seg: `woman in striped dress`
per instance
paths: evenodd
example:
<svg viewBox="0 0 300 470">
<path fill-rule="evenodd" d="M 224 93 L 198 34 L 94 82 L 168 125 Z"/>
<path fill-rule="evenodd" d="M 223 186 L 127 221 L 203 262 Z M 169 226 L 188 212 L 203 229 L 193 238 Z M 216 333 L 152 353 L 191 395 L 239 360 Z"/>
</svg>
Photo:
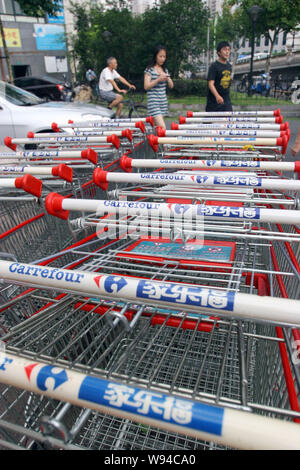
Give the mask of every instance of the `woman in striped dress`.
<svg viewBox="0 0 300 470">
<path fill-rule="evenodd" d="M 173 82 L 169 75 L 167 68 L 165 67 L 166 55 L 166 48 L 163 46 L 157 46 L 151 62 L 144 72 L 144 87 L 147 93 L 148 115 L 153 117 L 156 125 L 165 129 L 166 127 L 164 120 L 164 116 L 168 115 L 168 104 L 166 92 L 168 86 L 169 88 L 173 88 Z"/>
</svg>

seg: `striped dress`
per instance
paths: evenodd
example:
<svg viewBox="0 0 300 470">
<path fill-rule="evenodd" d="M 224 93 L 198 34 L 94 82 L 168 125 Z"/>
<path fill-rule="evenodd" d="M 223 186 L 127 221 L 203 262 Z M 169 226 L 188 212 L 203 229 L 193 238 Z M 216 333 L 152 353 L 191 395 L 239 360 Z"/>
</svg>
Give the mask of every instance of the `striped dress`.
<svg viewBox="0 0 300 470">
<path fill-rule="evenodd" d="M 154 86 L 154 87 L 147 91 L 147 110 L 148 114 L 154 117 L 160 115 L 164 116 L 168 115 L 168 104 L 166 92 L 167 86 L 167 82 L 161 82 Z M 144 73 L 148 73 L 151 77 L 151 81 L 158 79 L 158 74 L 153 67 L 145 69 Z M 165 72 L 168 73 L 167 69 Z"/>
</svg>

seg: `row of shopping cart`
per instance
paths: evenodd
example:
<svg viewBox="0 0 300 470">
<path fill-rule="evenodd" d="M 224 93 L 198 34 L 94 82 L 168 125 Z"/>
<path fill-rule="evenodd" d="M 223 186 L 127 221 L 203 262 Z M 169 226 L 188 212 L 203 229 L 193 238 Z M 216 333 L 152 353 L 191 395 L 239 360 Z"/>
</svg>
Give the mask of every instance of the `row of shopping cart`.
<svg viewBox="0 0 300 470">
<path fill-rule="evenodd" d="M 270 112 L 188 113 L 167 130 L 154 127 L 153 119 L 68 122 L 52 124 L 53 133 L 5 139 L 10 151 L 0 154 L 1 253 L 0 270 L 0 335 L 2 350 L 0 354 L 0 446 L 7 448 L 39 449 L 44 448 L 114 450 L 299 449 L 299 393 L 300 255 L 299 163 L 284 160 L 291 131 L 278 110 Z"/>
</svg>

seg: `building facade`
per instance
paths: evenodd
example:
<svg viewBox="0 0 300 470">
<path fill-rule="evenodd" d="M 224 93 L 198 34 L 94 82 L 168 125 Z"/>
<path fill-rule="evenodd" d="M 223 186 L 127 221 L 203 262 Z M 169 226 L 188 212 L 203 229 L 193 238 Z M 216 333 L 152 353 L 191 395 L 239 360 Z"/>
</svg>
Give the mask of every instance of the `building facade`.
<svg viewBox="0 0 300 470">
<path fill-rule="evenodd" d="M 155 0 L 133 0 L 132 5 L 132 10 L 133 14 L 141 14 L 145 12 L 147 8 L 152 8 L 155 2 Z"/>
<path fill-rule="evenodd" d="M 56 17 L 52 17 L 46 14 L 44 18 L 35 18 L 24 14 L 15 0 L 0 0 L 0 13 L 1 19 L 4 29 L 5 41 L 8 49 L 10 61 L 14 78 L 27 75 L 51 75 L 57 78 L 61 78 L 63 74 L 68 74 L 69 70 L 67 55 L 67 49 L 65 33 L 65 22 L 63 4 L 63 0 L 60 0 L 60 11 Z M 1 40 L 0 78 L 3 80 L 8 80 L 8 72 L 7 61 L 3 52 L 3 45 Z"/>
</svg>

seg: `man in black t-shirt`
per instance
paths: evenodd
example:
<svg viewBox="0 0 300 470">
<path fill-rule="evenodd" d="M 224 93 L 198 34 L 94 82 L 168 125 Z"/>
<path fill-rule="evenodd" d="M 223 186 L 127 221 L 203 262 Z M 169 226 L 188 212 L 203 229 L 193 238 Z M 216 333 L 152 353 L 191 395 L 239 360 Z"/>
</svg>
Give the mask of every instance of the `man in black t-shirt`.
<svg viewBox="0 0 300 470">
<path fill-rule="evenodd" d="M 225 41 L 218 43 L 217 49 L 218 59 L 213 63 L 211 65 L 209 69 L 207 78 L 208 84 L 206 111 L 208 112 L 221 111 L 232 111 L 232 106 L 230 98 L 230 91 L 232 67 L 228 61 L 231 50 L 229 43 Z"/>
</svg>

